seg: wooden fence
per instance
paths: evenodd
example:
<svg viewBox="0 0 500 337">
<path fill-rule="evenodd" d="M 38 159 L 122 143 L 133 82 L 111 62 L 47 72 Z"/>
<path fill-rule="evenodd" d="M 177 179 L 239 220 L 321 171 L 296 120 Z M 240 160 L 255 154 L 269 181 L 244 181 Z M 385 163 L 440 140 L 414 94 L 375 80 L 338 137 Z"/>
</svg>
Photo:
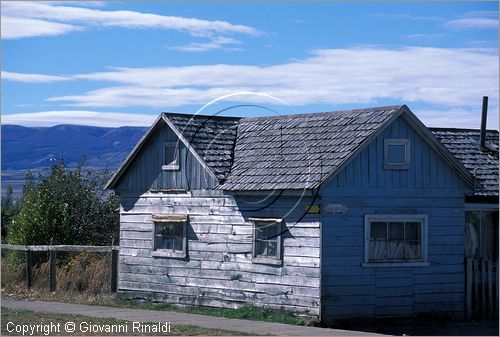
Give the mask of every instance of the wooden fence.
<svg viewBox="0 0 500 337">
<path fill-rule="evenodd" d="M 466 258 L 466 298 L 465 302 L 466 316 L 469 318 L 493 318 L 498 317 L 499 309 L 499 267 L 498 262 L 492 259 L 480 258 Z"/>
<path fill-rule="evenodd" d="M 26 261 L 26 287 L 29 289 L 32 285 L 32 252 L 49 252 L 50 256 L 49 273 L 49 287 L 50 291 L 56 291 L 56 262 L 57 252 L 83 252 L 106 253 L 111 253 L 110 266 L 110 283 L 109 288 L 110 292 L 116 292 L 117 286 L 118 255 L 119 247 L 114 245 L 114 239 L 110 246 L 94 246 L 72 245 L 56 245 L 52 239 L 50 245 L 23 245 L 1 244 L 1 250 L 21 251 L 25 251 Z"/>
</svg>

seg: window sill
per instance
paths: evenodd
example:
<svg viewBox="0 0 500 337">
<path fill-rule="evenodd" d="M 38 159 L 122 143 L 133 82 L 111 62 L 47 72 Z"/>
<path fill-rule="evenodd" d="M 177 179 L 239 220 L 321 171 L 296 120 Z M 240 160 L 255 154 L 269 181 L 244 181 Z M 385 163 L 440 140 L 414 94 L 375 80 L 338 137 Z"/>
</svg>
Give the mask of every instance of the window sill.
<svg viewBox="0 0 500 337">
<path fill-rule="evenodd" d="M 410 165 L 408 164 L 384 164 L 383 167 L 386 170 L 408 170 L 410 167 Z"/>
<path fill-rule="evenodd" d="M 262 264 L 273 265 L 277 266 L 281 266 L 282 264 L 282 260 L 280 259 L 275 258 L 259 257 L 253 257 L 251 261 L 253 262 L 251 263 Z"/>
<path fill-rule="evenodd" d="M 361 263 L 362 268 L 363 267 L 371 268 L 384 267 L 425 267 L 430 266 L 429 262 L 416 261 L 414 262 L 378 262 L 380 263 L 373 262 L 369 262 Z"/>
<path fill-rule="evenodd" d="M 177 164 L 172 164 L 168 165 L 163 165 L 162 168 L 163 171 L 168 171 L 179 170 L 179 165 Z"/>
<path fill-rule="evenodd" d="M 152 257 L 158 257 L 173 258 L 177 258 L 182 259 L 187 257 L 187 256 L 186 252 L 177 252 L 165 250 L 157 250 L 151 252 Z"/>
</svg>

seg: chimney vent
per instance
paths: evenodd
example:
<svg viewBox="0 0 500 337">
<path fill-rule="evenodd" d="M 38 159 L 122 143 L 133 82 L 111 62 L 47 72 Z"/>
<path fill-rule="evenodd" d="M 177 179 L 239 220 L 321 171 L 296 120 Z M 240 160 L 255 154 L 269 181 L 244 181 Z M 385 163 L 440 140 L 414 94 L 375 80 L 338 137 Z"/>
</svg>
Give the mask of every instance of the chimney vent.
<svg viewBox="0 0 500 337">
<path fill-rule="evenodd" d="M 487 120 L 488 100 L 488 96 L 483 96 L 482 107 L 481 125 L 480 134 L 480 146 L 481 150 L 486 148 L 486 128 Z"/>
</svg>

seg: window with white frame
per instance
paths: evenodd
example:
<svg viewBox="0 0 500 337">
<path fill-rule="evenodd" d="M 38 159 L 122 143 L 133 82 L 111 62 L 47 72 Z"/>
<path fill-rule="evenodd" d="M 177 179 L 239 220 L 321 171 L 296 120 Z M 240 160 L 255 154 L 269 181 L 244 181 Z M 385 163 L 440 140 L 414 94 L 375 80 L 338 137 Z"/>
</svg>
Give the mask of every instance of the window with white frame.
<svg viewBox="0 0 500 337">
<path fill-rule="evenodd" d="M 384 169 L 408 169 L 410 165 L 410 144 L 408 139 L 384 139 Z"/>
<path fill-rule="evenodd" d="M 254 218 L 250 219 L 253 224 L 253 262 L 262 262 L 264 263 L 274 261 L 281 261 L 281 256 L 282 240 L 281 236 L 282 228 L 281 219 L 265 219 Z"/>
<path fill-rule="evenodd" d="M 153 256 L 178 257 L 186 257 L 187 253 L 187 216 L 183 215 L 153 215 L 154 230 L 153 251 Z"/>
<path fill-rule="evenodd" d="M 179 143 L 177 142 L 167 142 L 164 144 L 163 157 L 163 162 L 162 169 L 165 170 L 178 170 L 179 168 Z"/>
<path fill-rule="evenodd" d="M 392 214 L 388 215 L 374 214 L 369 215 L 365 215 L 365 263 L 395 263 L 426 262 L 427 244 L 427 215 L 406 215 Z"/>
</svg>

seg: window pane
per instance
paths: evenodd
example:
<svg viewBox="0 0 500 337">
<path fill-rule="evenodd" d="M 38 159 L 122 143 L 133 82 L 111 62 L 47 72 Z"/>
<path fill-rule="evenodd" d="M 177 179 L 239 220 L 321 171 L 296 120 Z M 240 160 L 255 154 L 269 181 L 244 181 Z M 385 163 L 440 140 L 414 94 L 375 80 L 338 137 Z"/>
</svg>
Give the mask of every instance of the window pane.
<svg viewBox="0 0 500 337">
<path fill-rule="evenodd" d="M 265 240 L 267 236 L 267 228 L 264 226 L 260 224 L 256 224 L 256 239 L 259 240 Z"/>
<path fill-rule="evenodd" d="M 370 233 L 370 237 L 373 239 L 381 239 L 386 240 L 387 236 L 386 232 L 387 228 L 386 222 L 372 222 L 371 225 Z"/>
<path fill-rule="evenodd" d="M 166 165 L 174 163 L 177 161 L 177 150 L 176 144 L 166 144 L 164 148 L 165 153 L 164 154 L 165 161 L 164 164 Z"/>
<path fill-rule="evenodd" d="M 256 244 L 255 251 L 255 255 L 265 256 L 267 251 L 267 242 L 265 241 L 257 241 Z"/>
<path fill-rule="evenodd" d="M 383 239 L 373 239 L 370 241 L 369 260 L 373 261 L 374 260 L 382 260 L 386 259 L 386 243 L 385 238 Z"/>
<path fill-rule="evenodd" d="M 418 222 L 409 222 L 405 223 L 406 228 L 405 229 L 405 239 L 408 240 L 420 240 L 421 236 L 421 224 Z"/>
<path fill-rule="evenodd" d="M 183 251 L 184 233 L 184 228 L 185 224 L 177 223 L 156 223 L 155 226 L 156 233 L 155 236 L 155 243 L 154 250 L 161 249 L 170 250 Z"/>
<path fill-rule="evenodd" d="M 164 237 L 164 242 L 163 249 L 167 249 L 172 250 L 174 245 L 173 238 L 169 237 Z"/>
<path fill-rule="evenodd" d="M 406 146 L 404 145 L 389 144 L 387 147 L 388 155 L 387 153 L 388 162 L 392 164 L 405 164 L 406 162 Z"/>
<path fill-rule="evenodd" d="M 173 231 L 173 235 L 178 236 L 183 236 L 184 234 L 184 228 L 183 224 L 176 224 L 172 226 L 174 227 Z"/>
<path fill-rule="evenodd" d="M 417 259 L 421 259 L 421 245 L 420 241 L 407 241 L 405 244 L 405 258 L 414 260 Z"/>
<path fill-rule="evenodd" d="M 277 242 L 273 242 L 269 241 L 267 243 L 267 256 L 269 256 L 276 257 L 278 253 L 277 244 Z"/>
<path fill-rule="evenodd" d="M 403 241 L 404 239 L 404 223 L 402 222 L 389 222 L 388 227 L 388 239 L 389 241 L 393 240 L 398 241 Z"/>
<path fill-rule="evenodd" d="M 279 223 L 269 223 L 267 224 L 268 230 L 268 235 L 267 239 L 269 239 L 276 240 L 279 233 Z"/>
<path fill-rule="evenodd" d="M 387 259 L 396 260 L 404 259 L 404 242 L 402 241 L 389 241 L 387 244 Z"/>
<path fill-rule="evenodd" d="M 182 251 L 183 249 L 183 238 L 181 237 L 177 237 L 173 238 L 173 249 L 178 251 Z"/>
</svg>

